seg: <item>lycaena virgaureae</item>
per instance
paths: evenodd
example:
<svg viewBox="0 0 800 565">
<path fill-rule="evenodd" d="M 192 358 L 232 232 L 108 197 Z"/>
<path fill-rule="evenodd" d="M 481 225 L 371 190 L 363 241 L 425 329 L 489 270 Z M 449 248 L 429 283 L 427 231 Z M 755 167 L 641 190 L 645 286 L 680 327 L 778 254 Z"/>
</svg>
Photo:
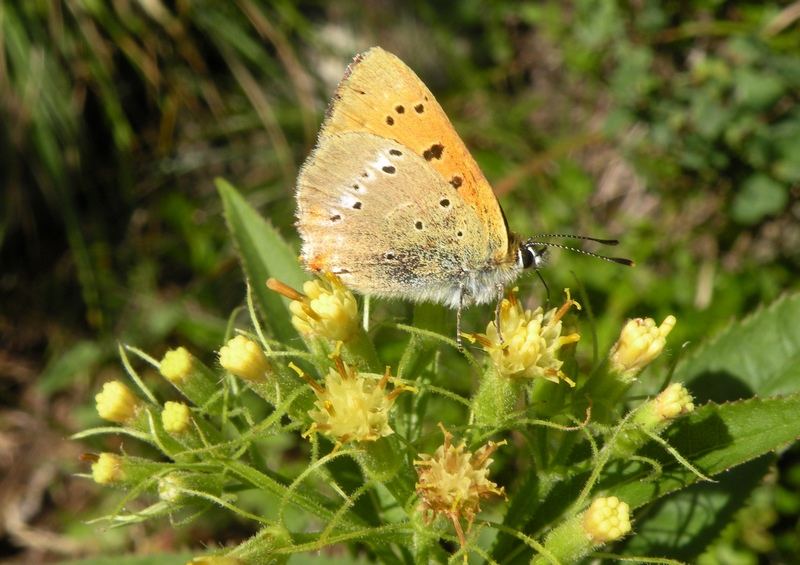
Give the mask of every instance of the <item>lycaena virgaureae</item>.
<svg viewBox="0 0 800 565">
<path fill-rule="evenodd" d="M 534 238 L 525 240 L 509 230 L 501 207 L 484 175 L 427 87 L 399 58 L 377 47 L 356 57 L 336 90 L 315 148 L 302 167 L 297 183 L 297 224 L 302 240 L 302 262 L 311 273 L 332 272 L 351 290 L 378 297 L 398 297 L 444 304 L 457 309 L 459 347 L 462 307 L 502 300 L 504 289 L 526 269 L 539 267 L 543 261 L 547 246 L 562 246 Z M 629 260 L 603 257 L 616 263 L 631 264 Z M 616 241 L 594 240 L 612 244 Z"/>
</svg>

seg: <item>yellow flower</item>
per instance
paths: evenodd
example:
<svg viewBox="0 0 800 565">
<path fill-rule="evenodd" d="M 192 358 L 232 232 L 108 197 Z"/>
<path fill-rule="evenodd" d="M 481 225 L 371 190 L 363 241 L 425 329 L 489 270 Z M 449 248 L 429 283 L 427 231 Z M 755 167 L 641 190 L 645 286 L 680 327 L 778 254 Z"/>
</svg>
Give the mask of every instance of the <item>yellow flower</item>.
<svg viewBox="0 0 800 565">
<path fill-rule="evenodd" d="M 324 388 L 306 376 L 313 387 L 317 398 L 315 404 L 320 410 L 308 412 L 314 421 L 306 436 L 318 429 L 330 437 L 336 438 L 339 445 L 352 441 L 373 441 L 394 433 L 388 422 L 389 412 L 396 398 L 406 388 L 397 386 L 390 394 L 385 394 L 385 389 L 390 377 L 388 369 L 381 380 L 377 382 L 355 372 L 354 368 L 345 366 L 340 357 L 335 356 L 336 370 L 331 369 L 326 378 Z"/>
<path fill-rule="evenodd" d="M 624 327 L 617 342 L 612 348 L 611 357 L 612 370 L 631 378 L 633 377 L 661 353 L 666 343 L 666 337 L 676 324 L 676 318 L 671 315 L 666 317 L 660 326 L 656 326 L 655 320 L 649 318 L 645 319 L 638 318 L 630 320 Z"/>
<path fill-rule="evenodd" d="M 613 496 L 611 497 L 595 499 L 584 514 L 582 525 L 587 536 L 594 544 L 603 544 L 620 539 L 631 530 L 629 510 L 628 504 Z"/>
<path fill-rule="evenodd" d="M 136 418 L 143 406 L 142 400 L 137 397 L 129 388 L 119 381 L 112 381 L 104 384 L 102 391 L 96 395 L 96 409 L 101 418 L 113 422 L 122 424 L 130 422 Z"/>
<path fill-rule="evenodd" d="M 165 431 L 171 434 L 179 434 L 185 431 L 190 426 L 192 419 L 190 409 L 186 404 L 180 402 L 166 401 L 162 413 L 162 421 Z"/>
<path fill-rule="evenodd" d="M 351 291 L 344 287 L 335 275 L 327 273 L 327 280 L 322 278 L 304 283 L 303 288 L 305 295 L 274 279 L 270 279 L 267 283 L 269 288 L 293 300 L 290 304 L 290 309 L 293 315 L 292 322 L 295 328 L 302 334 L 316 334 L 332 340 L 346 342 L 357 333 L 359 324 L 357 303 Z"/>
<path fill-rule="evenodd" d="M 110 453 L 101 453 L 96 461 L 92 465 L 92 478 L 99 484 L 106 485 L 110 485 L 118 483 L 124 478 L 124 473 L 121 468 L 122 460 L 120 456 Z"/>
<path fill-rule="evenodd" d="M 224 369 L 248 382 L 264 382 L 271 368 L 269 361 L 259 345 L 241 334 L 228 341 L 226 346 L 222 347 L 219 353 L 220 364 Z"/>
<path fill-rule="evenodd" d="M 686 388 L 680 383 L 672 383 L 654 399 L 654 413 L 663 420 L 670 420 L 694 411 L 693 398 Z"/>
<path fill-rule="evenodd" d="M 218 414 L 223 410 L 224 388 L 221 384 L 219 375 L 193 356 L 183 346 L 173 350 L 167 351 L 159 365 L 160 373 L 178 390 L 188 399 L 198 407 L 211 414 Z"/>
<path fill-rule="evenodd" d="M 167 380 L 176 385 L 190 378 L 192 374 L 193 364 L 193 358 L 183 346 L 178 348 L 167 352 L 161 362 L 160 367 L 160 372 Z"/>
<path fill-rule="evenodd" d="M 431 523 L 436 516 L 440 514 L 449 518 L 454 524 L 462 547 L 465 543 L 464 535 L 459 522 L 459 518 L 466 518 L 468 523 L 468 532 L 476 515 L 480 512 L 480 500 L 495 495 L 505 496 L 504 489 L 488 479 L 488 467 L 493 461 L 489 456 L 504 442 L 498 443 L 490 442 L 477 450 L 474 454 L 466 450 L 466 442 L 454 447 L 451 443 L 452 435 L 439 423 L 444 435 L 444 444 L 437 449 L 433 456 L 420 454 L 420 460 L 414 462 L 419 478 L 416 488 L 421 498 L 419 509 L 427 523 Z"/>
<path fill-rule="evenodd" d="M 502 300 L 499 321 L 503 339 L 501 341 L 495 321 L 489 322 L 486 333 L 474 336 L 489 354 L 499 374 L 512 378 L 521 379 L 543 378 L 555 382 L 564 380 L 571 386 L 576 386 L 561 370 L 563 362 L 556 357 L 561 347 L 566 344 L 577 342 L 581 338 L 576 332 L 562 337 L 562 318 L 573 304 L 580 310 L 580 305 L 567 294 L 567 301 L 560 308 L 544 313 L 541 307 L 534 311 L 524 310 L 512 291 L 507 299 Z"/>
</svg>

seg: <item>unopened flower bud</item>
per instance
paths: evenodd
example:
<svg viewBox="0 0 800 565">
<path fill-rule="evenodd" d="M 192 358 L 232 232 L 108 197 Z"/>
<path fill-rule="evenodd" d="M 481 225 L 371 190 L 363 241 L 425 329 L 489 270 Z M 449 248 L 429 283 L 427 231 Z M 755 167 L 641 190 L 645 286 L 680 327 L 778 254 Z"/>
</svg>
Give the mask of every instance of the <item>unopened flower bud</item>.
<svg viewBox="0 0 800 565">
<path fill-rule="evenodd" d="M 167 401 L 162 412 L 162 421 L 164 428 L 168 433 L 176 435 L 181 434 L 186 431 L 190 427 L 192 420 L 191 412 L 189 408 L 186 404 L 178 402 Z"/>
<path fill-rule="evenodd" d="M 221 348 L 219 355 L 220 364 L 227 371 L 248 382 L 265 382 L 271 369 L 270 362 L 258 344 L 242 335 L 237 335 Z"/>
<path fill-rule="evenodd" d="M 160 364 L 160 373 L 187 398 L 197 406 L 212 414 L 216 414 L 222 411 L 222 398 L 223 388 L 220 383 L 220 377 L 215 374 L 197 359 L 192 356 L 185 348 L 181 347 L 166 353 Z"/>
<path fill-rule="evenodd" d="M 119 483 L 123 480 L 124 476 L 121 466 L 122 459 L 118 455 L 110 453 L 101 453 L 96 461 L 92 465 L 92 477 L 95 482 L 102 485 L 113 485 Z"/>
<path fill-rule="evenodd" d="M 123 424 L 130 424 L 134 422 L 141 412 L 144 406 L 144 402 L 138 397 L 125 385 L 118 381 L 112 381 L 104 384 L 102 392 L 98 393 L 95 398 L 97 411 L 101 418 L 113 422 Z"/>
<path fill-rule="evenodd" d="M 600 546 L 619 539 L 631 531 L 629 505 L 612 496 L 594 500 L 587 510 L 563 522 L 547 535 L 544 546 L 547 552 L 537 557 L 531 562 L 535 565 L 543 565 L 551 563 L 553 558 L 560 563 L 576 563 Z"/>
<path fill-rule="evenodd" d="M 664 349 L 666 342 L 666 337 L 676 324 L 676 318 L 671 315 L 665 318 L 661 325 L 657 326 L 654 320 L 637 318 L 631 320 L 624 326 L 619 339 L 612 349 L 611 358 L 610 356 L 612 370 L 627 379 L 633 380 L 638 372 L 655 359 Z"/>
<path fill-rule="evenodd" d="M 617 497 L 596 498 L 585 512 L 582 524 L 586 534 L 593 543 L 598 545 L 618 540 L 627 534 L 631 529 L 629 507 L 625 502 L 620 501 Z"/>
</svg>

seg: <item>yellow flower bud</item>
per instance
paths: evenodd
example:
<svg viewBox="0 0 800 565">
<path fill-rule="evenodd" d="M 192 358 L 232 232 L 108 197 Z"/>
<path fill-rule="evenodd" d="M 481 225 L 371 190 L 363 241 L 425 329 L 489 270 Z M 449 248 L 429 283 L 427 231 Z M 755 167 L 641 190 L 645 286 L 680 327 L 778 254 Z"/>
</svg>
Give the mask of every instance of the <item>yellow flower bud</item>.
<svg viewBox="0 0 800 565">
<path fill-rule="evenodd" d="M 167 380 L 174 384 L 178 384 L 186 380 L 191 376 L 193 365 L 193 359 L 189 352 L 182 346 L 177 349 L 168 351 L 162 360 L 160 366 L 160 372 Z"/>
<path fill-rule="evenodd" d="M 162 413 L 162 422 L 165 430 L 171 434 L 180 434 L 190 427 L 192 420 L 191 412 L 189 408 L 186 404 L 178 402 L 166 401 Z"/>
<path fill-rule="evenodd" d="M 101 453 L 96 461 L 92 465 L 92 477 L 98 484 L 107 485 L 113 485 L 122 481 L 124 477 L 124 473 L 121 467 L 122 460 L 120 456 L 110 453 Z"/>
<path fill-rule="evenodd" d="M 104 384 L 102 392 L 98 393 L 95 397 L 96 401 L 96 409 L 101 418 L 113 422 L 122 424 L 130 422 L 136 418 L 143 406 L 143 401 L 136 396 L 129 388 L 119 381 L 112 381 Z"/>
<path fill-rule="evenodd" d="M 626 503 L 621 501 L 616 497 L 596 498 L 584 514 L 582 525 L 587 536 L 594 544 L 603 544 L 620 539 L 631 530 L 629 507 Z"/>
<path fill-rule="evenodd" d="M 654 399 L 654 411 L 656 415 L 664 420 L 670 420 L 694 411 L 693 398 L 686 388 L 680 383 L 672 383 Z"/>
<path fill-rule="evenodd" d="M 222 347 L 219 354 L 220 363 L 224 369 L 248 382 L 264 382 L 271 367 L 268 359 L 258 344 L 242 335 L 238 335 L 229 341 L 226 346 Z"/>
<path fill-rule="evenodd" d="M 611 358 L 612 370 L 632 378 L 661 353 L 666 343 L 666 337 L 676 324 L 676 318 L 671 315 L 666 317 L 660 326 L 656 326 L 655 320 L 649 319 L 643 319 L 639 318 L 631 320 L 624 326 L 619 339 L 612 349 Z"/>
</svg>

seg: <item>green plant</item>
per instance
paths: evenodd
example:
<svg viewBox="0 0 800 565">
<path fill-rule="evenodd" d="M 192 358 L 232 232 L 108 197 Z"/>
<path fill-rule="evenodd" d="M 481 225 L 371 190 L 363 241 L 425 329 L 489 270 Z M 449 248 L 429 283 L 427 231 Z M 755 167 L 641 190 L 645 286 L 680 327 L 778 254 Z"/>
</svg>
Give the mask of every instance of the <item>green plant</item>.
<svg viewBox="0 0 800 565">
<path fill-rule="evenodd" d="M 206 367 L 183 348 L 169 352 L 160 363 L 133 347 L 120 348 L 126 368 L 143 398 L 121 383 L 110 382 L 98 397 L 98 412 L 121 426 L 88 430 L 75 437 L 121 432 L 151 444 L 162 454 L 161 460 L 106 453 L 94 457 L 93 479 L 128 491 L 107 523 L 122 525 L 165 516 L 187 521 L 204 512 L 229 512 L 261 528 L 249 541 L 196 560 L 207 563 L 283 563 L 292 555 L 340 544 L 375 561 L 387 563 L 428 563 L 480 557 L 506 563 L 576 563 L 613 541 L 617 555 L 638 555 L 637 560 L 693 560 L 725 527 L 767 471 L 774 451 L 793 442 L 800 432 L 795 391 L 800 295 L 790 296 L 740 322 L 657 378 L 638 381 L 642 370 L 662 351 L 674 321 L 631 320 L 608 355 L 589 369 L 574 344 L 579 341 L 578 303 L 571 299 L 552 311 L 525 311 L 512 294 L 504 301 L 500 319 L 507 342 L 500 344 L 492 322 L 485 333 L 469 335 L 488 353 L 481 359 L 457 353 L 440 308 L 419 305 L 412 325 L 383 322 L 375 331 L 392 333 L 394 339 L 375 340 L 360 326 L 354 297 L 334 280 L 310 282 L 299 268 L 292 250 L 226 182 L 218 182 L 229 226 L 251 287 L 249 304 L 252 324 L 219 352 L 226 373 Z M 134 368 L 129 352 L 151 364 L 184 395 L 182 402 L 159 402 Z M 273 447 L 301 433 L 310 440 L 301 464 L 293 466 Z M 463 384 L 447 377 L 461 373 L 478 376 L 477 390 L 463 393 Z M 146 509 L 128 513 L 125 505 L 138 497 L 157 497 Z M 251 492 L 263 497 L 257 512 L 247 502 Z"/>
</svg>

